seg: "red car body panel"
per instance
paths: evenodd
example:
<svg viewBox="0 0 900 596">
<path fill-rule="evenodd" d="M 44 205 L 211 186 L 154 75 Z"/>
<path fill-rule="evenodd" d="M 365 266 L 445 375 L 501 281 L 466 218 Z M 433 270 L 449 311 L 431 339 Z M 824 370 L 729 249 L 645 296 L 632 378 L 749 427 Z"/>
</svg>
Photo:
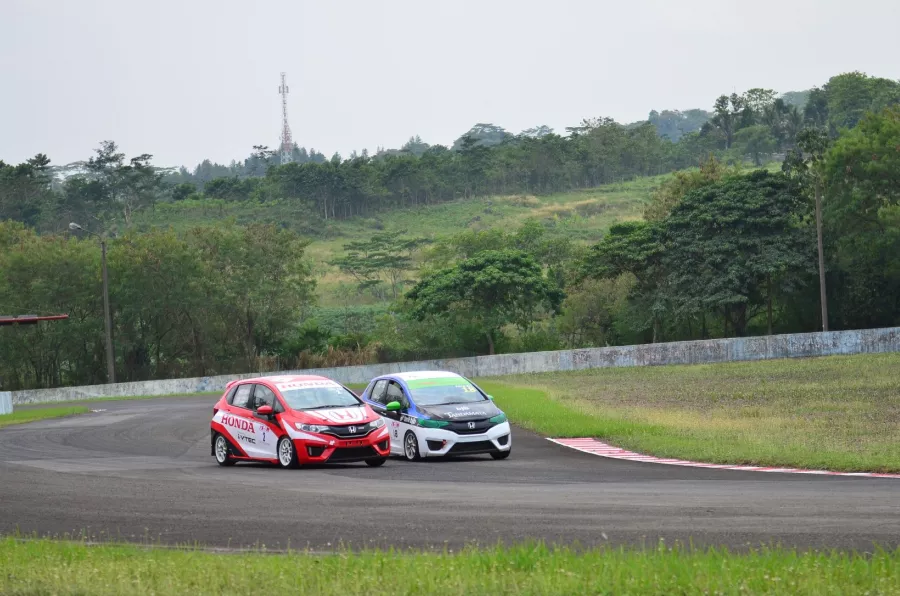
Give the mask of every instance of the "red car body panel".
<svg viewBox="0 0 900 596">
<path fill-rule="evenodd" d="M 381 419 L 370 407 L 360 400 L 360 405 L 337 409 L 303 410 L 292 410 L 280 390 L 310 387 L 317 385 L 344 387 L 325 377 L 308 375 L 277 375 L 229 382 L 222 396 L 214 406 L 211 424 L 211 447 L 217 435 L 225 437 L 231 447 L 230 458 L 237 460 L 278 463 L 276 445 L 283 436 L 290 436 L 300 464 L 361 461 L 374 458 L 387 458 L 390 452 L 388 432 Z M 256 386 L 262 386 L 275 394 L 275 413 L 271 416 L 260 415 L 255 411 L 257 403 Z M 247 407 L 241 407 L 228 403 L 233 389 L 235 394 L 250 391 Z M 328 426 L 329 430 L 322 432 L 300 431 L 299 424 Z M 372 429 L 372 423 L 382 425 Z"/>
</svg>

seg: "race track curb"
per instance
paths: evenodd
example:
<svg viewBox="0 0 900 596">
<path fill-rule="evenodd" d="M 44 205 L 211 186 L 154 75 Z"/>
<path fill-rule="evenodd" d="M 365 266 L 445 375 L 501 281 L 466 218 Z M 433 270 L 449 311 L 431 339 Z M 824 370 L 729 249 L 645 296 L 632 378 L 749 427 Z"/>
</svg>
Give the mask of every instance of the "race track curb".
<svg viewBox="0 0 900 596">
<path fill-rule="evenodd" d="M 776 467 L 768 467 L 745 465 L 714 464 L 645 455 L 619 448 L 591 438 L 547 438 L 551 442 L 586 453 L 608 458 L 639 462 L 700 468 L 745 471 L 798 474 L 860 477 L 871 478 L 887 478 L 900 479 L 900 474 L 865 472 L 842 472 Z"/>
</svg>

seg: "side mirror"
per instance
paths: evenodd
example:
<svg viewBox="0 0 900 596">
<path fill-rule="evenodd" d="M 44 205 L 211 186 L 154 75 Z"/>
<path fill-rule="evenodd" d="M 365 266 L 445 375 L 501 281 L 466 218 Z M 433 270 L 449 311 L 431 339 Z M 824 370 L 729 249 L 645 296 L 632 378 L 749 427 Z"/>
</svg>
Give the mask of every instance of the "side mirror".
<svg viewBox="0 0 900 596">
<path fill-rule="evenodd" d="M 400 411 L 402 406 L 401 406 L 400 402 L 394 401 L 393 401 L 386 404 L 386 410 L 390 412 L 395 412 Z"/>
<path fill-rule="evenodd" d="M 262 416 L 269 417 L 273 415 L 273 408 L 268 405 L 262 405 L 257 410 L 257 415 Z"/>
<path fill-rule="evenodd" d="M 495 398 L 491 395 L 486 395 L 486 396 L 488 399 L 493 401 L 494 399 Z"/>
</svg>

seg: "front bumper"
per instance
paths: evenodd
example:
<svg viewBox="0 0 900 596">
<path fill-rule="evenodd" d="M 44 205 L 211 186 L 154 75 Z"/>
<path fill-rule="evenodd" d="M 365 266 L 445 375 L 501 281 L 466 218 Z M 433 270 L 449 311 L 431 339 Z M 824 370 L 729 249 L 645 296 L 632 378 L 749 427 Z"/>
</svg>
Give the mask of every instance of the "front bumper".
<svg viewBox="0 0 900 596">
<path fill-rule="evenodd" d="M 301 433 L 308 436 L 302 438 L 292 437 L 300 464 L 328 463 L 342 463 L 363 461 L 369 459 L 389 457 L 390 451 L 390 444 L 389 435 L 385 426 L 360 439 L 341 439 L 326 435 L 307 433 Z"/>
<path fill-rule="evenodd" d="M 503 422 L 479 434 L 459 434 L 455 432 L 438 429 L 418 428 L 420 454 L 424 457 L 433 457 L 478 454 L 507 451 L 512 448 L 511 429 L 508 422 Z"/>
</svg>

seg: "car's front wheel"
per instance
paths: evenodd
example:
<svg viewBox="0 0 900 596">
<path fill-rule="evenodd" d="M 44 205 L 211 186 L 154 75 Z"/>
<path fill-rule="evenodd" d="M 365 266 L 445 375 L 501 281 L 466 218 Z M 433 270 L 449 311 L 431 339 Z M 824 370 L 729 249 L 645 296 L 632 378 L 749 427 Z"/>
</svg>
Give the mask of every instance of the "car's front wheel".
<svg viewBox="0 0 900 596">
<path fill-rule="evenodd" d="M 409 461 L 417 461 L 421 459 L 418 442 L 415 434 L 411 431 L 407 431 L 404 440 L 404 457 Z"/>
<path fill-rule="evenodd" d="M 214 441 L 214 455 L 217 462 L 220 466 L 230 466 L 235 464 L 236 460 L 231 457 L 230 451 L 230 447 L 226 438 L 220 434 L 216 434 Z"/>
<path fill-rule="evenodd" d="M 491 457 L 496 460 L 501 460 L 505 459 L 509 457 L 511 453 L 511 449 L 504 451 L 496 451 L 490 453 Z"/>
<path fill-rule="evenodd" d="M 373 467 L 377 467 L 381 466 L 386 462 L 387 458 L 378 457 L 380 458 L 374 458 L 366 459 L 365 462 L 368 466 Z"/>
<path fill-rule="evenodd" d="M 298 464 L 298 457 L 293 442 L 289 436 L 283 436 L 278 442 L 277 447 L 278 461 L 280 466 L 287 469 L 296 468 Z"/>
</svg>

